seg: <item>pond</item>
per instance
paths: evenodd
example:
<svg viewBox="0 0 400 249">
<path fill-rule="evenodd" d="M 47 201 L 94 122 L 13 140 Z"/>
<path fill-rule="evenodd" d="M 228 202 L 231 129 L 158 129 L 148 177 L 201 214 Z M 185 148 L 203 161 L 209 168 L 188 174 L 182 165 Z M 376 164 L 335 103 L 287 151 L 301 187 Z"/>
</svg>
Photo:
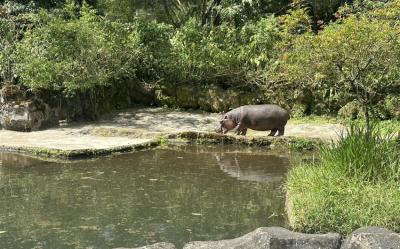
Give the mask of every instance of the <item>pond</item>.
<svg viewBox="0 0 400 249">
<path fill-rule="evenodd" d="M 94 248 L 135 247 L 160 242 L 171 242 L 180 247 L 188 241 L 199 240 L 215 240 L 235 238 L 262 226 L 285 226 L 284 199 L 282 184 L 289 165 L 289 157 L 265 150 L 226 146 L 191 146 L 165 147 L 164 148 L 100 158 L 92 160 L 65 162 L 49 162 L 11 153 L 0 153 L 0 248 L 7 249 L 30 248 L 58 248 Z"/>
</svg>

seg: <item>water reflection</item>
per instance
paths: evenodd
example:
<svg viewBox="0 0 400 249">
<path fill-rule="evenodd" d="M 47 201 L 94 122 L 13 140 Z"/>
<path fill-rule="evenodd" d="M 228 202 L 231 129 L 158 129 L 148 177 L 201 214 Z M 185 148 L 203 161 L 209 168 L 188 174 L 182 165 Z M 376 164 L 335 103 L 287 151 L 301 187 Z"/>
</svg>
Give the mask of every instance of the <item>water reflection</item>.
<svg viewBox="0 0 400 249">
<path fill-rule="evenodd" d="M 263 155 L 252 155 L 250 162 L 246 161 L 250 159 L 245 155 L 236 153 L 232 154 L 221 153 L 215 155 L 216 160 L 221 170 L 226 173 L 230 176 L 239 179 L 237 180 L 242 180 L 260 182 L 278 182 L 282 180 L 284 174 L 287 170 L 287 166 L 289 162 L 287 158 L 275 155 L 271 155 L 267 158 Z"/>
<path fill-rule="evenodd" d="M 189 146 L 176 149 L 160 149 L 92 160 L 66 163 L 43 162 L 29 157 L 6 153 L 0 153 L 0 229 L 0 248 L 97 248 L 134 247 L 161 241 L 173 242 L 179 246 L 190 240 L 215 240 L 235 237 L 261 226 L 284 225 L 284 202 L 283 195 L 280 191 L 281 179 L 285 172 L 288 162 L 287 158 L 235 147 L 205 147 Z"/>
</svg>

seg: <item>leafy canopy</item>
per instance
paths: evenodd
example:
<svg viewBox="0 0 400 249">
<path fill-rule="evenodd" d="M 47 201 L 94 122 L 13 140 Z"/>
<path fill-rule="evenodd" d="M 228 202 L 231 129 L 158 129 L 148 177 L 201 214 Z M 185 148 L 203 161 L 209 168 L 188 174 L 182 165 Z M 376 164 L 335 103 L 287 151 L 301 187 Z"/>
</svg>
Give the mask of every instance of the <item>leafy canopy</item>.
<svg viewBox="0 0 400 249">
<path fill-rule="evenodd" d="M 336 96 L 344 94 L 360 102 L 364 106 L 367 116 L 370 108 L 380 100 L 384 99 L 387 94 L 400 88 L 400 50 L 399 29 L 394 28 L 390 22 L 386 22 L 364 18 L 350 17 L 341 22 L 329 25 L 325 30 L 316 35 L 309 34 L 300 37 L 295 41 L 293 50 L 284 54 L 280 60 L 281 77 L 290 82 L 296 82 L 312 89 L 331 89 Z"/>
<path fill-rule="evenodd" d="M 134 73 L 139 51 L 140 44 L 136 32 L 130 32 L 130 27 L 126 25 L 105 21 L 91 8 L 87 4 L 83 3 L 79 16 L 70 11 L 75 2 L 71 1 L 65 6 L 63 15 L 53 16 L 45 12 L 41 12 L 42 24 L 33 30 L 26 33 L 23 40 L 18 45 L 16 53 L 17 71 L 25 85 L 33 89 L 47 89 L 60 90 L 70 93 L 80 90 L 88 90 L 111 83 L 111 81 L 120 77 Z M 69 18 L 64 18 L 66 14 Z"/>
</svg>

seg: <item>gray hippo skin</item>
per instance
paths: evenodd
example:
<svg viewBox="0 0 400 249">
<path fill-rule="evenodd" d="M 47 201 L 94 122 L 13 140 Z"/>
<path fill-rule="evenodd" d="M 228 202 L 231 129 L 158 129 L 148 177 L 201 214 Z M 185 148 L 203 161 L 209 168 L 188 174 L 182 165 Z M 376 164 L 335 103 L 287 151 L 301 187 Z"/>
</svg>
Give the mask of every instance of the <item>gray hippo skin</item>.
<svg viewBox="0 0 400 249">
<path fill-rule="evenodd" d="M 219 126 L 216 130 L 217 133 L 221 133 L 225 134 L 229 131 L 237 127 L 236 134 L 239 135 L 246 135 L 247 129 L 250 129 L 258 131 L 266 131 L 271 130 L 269 136 L 274 136 L 278 130 L 278 136 L 284 135 L 285 126 L 289 118 L 289 112 L 279 106 L 275 105 L 245 105 L 232 110 L 226 113 L 221 121 L 219 121 Z"/>
</svg>

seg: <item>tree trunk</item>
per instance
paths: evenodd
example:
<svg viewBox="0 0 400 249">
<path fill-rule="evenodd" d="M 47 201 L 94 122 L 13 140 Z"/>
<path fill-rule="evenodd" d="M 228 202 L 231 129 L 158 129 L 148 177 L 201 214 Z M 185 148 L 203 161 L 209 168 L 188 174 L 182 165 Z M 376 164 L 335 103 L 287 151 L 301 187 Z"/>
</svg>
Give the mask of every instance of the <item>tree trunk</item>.
<svg viewBox="0 0 400 249">
<path fill-rule="evenodd" d="M 366 123 L 366 127 L 367 131 L 370 131 L 371 126 L 370 125 L 370 118 L 369 107 L 367 103 L 364 103 L 364 111 Z"/>
<path fill-rule="evenodd" d="M 213 0 L 212 2 L 205 13 L 204 14 L 202 18 L 202 26 L 206 25 L 208 23 L 213 24 L 217 27 L 220 23 L 220 18 L 219 13 L 215 12 L 214 7 L 218 6 L 221 4 L 221 0 Z"/>
</svg>

